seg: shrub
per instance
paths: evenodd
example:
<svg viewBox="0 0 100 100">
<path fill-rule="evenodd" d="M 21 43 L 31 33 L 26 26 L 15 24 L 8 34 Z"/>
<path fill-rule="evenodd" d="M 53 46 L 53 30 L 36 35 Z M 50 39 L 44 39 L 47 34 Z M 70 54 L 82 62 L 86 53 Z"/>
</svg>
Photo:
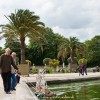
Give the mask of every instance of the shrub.
<svg viewBox="0 0 100 100">
<path fill-rule="evenodd" d="M 81 59 L 79 59 L 78 63 L 80 67 L 83 63 L 86 64 L 87 64 L 87 59 L 83 58 Z"/>
<path fill-rule="evenodd" d="M 70 66 L 67 66 L 65 70 L 66 70 L 66 73 L 70 73 Z"/>
<path fill-rule="evenodd" d="M 44 64 L 49 65 L 50 58 L 47 58 L 43 59 L 43 64 L 46 65 Z"/>
<path fill-rule="evenodd" d="M 35 73 L 33 74 L 38 73 L 38 68 L 32 68 L 32 73 Z"/>
<path fill-rule="evenodd" d="M 49 62 L 49 65 L 54 67 L 58 66 L 60 61 L 55 59 L 51 59 Z"/>
<path fill-rule="evenodd" d="M 53 68 L 49 67 L 47 67 L 45 68 L 46 72 L 47 73 L 53 73 Z"/>
<path fill-rule="evenodd" d="M 31 61 L 29 60 L 25 60 L 26 63 L 30 65 L 31 65 Z"/>
</svg>

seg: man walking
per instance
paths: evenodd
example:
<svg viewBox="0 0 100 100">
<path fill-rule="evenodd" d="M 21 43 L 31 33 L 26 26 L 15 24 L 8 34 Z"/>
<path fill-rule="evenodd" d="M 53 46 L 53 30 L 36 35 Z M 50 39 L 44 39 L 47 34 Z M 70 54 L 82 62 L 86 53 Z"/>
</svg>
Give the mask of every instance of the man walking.
<svg viewBox="0 0 100 100">
<path fill-rule="evenodd" d="M 18 69 L 14 62 L 13 58 L 12 57 L 10 54 L 11 51 L 10 48 L 8 48 L 5 50 L 5 54 L 2 54 L 0 58 L 0 64 L 1 76 L 3 80 L 4 90 L 7 94 L 11 94 L 10 90 L 11 86 L 11 83 L 10 85 L 11 81 L 11 66 L 12 66 L 16 69 Z"/>
</svg>

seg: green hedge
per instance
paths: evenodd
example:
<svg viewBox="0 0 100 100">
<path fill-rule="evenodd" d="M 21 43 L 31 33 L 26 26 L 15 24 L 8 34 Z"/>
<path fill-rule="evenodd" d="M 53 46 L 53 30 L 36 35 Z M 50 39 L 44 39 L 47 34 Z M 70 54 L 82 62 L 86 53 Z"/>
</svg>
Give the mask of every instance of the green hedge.
<svg viewBox="0 0 100 100">
<path fill-rule="evenodd" d="M 38 73 L 38 68 L 32 68 L 32 73 L 34 74 Z"/>
</svg>

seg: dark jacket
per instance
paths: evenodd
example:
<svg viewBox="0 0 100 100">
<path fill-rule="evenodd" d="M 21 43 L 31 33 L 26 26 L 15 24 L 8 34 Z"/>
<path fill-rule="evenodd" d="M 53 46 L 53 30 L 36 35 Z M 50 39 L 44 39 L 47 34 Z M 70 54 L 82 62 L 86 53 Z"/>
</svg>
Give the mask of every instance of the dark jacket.
<svg viewBox="0 0 100 100">
<path fill-rule="evenodd" d="M 18 69 L 14 62 L 13 58 L 12 57 L 12 56 L 4 54 L 2 54 L 0 58 L 0 65 L 1 73 L 3 73 L 11 71 L 11 65 L 16 69 Z"/>
</svg>

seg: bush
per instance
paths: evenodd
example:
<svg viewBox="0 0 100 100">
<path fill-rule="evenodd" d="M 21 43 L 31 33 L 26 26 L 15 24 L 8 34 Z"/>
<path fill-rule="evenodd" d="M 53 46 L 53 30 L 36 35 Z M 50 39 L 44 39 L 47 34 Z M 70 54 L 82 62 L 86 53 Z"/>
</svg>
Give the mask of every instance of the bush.
<svg viewBox="0 0 100 100">
<path fill-rule="evenodd" d="M 49 65 L 55 67 L 57 67 L 58 66 L 60 61 L 55 59 L 51 59 L 49 62 Z"/>
<path fill-rule="evenodd" d="M 83 63 L 86 64 L 87 64 L 87 59 L 83 58 L 81 59 L 79 59 L 78 63 L 80 67 Z"/>
<path fill-rule="evenodd" d="M 70 66 L 67 66 L 65 70 L 66 70 L 66 73 L 70 73 Z"/>
<path fill-rule="evenodd" d="M 30 65 L 28 66 L 31 66 L 31 61 L 29 60 L 25 60 L 26 63 Z"/>
<path fill-rule="evenodd" d="M 33 74 L 38 73 L 38 68 L 32 68 L 32 72 Z"/>
<path fill-rule="evenodd" d="M 45 68 L 46 72 L 47 73 L 53 73 L 53 68 L 49 67 L 47 67 Z"/>
<path fill-rule="evenodd" d="M 46 65 L 44 64 L 49 65 L 50 58 L 47 58 L 43 59 L 43 64 Z"/>
</svg>

